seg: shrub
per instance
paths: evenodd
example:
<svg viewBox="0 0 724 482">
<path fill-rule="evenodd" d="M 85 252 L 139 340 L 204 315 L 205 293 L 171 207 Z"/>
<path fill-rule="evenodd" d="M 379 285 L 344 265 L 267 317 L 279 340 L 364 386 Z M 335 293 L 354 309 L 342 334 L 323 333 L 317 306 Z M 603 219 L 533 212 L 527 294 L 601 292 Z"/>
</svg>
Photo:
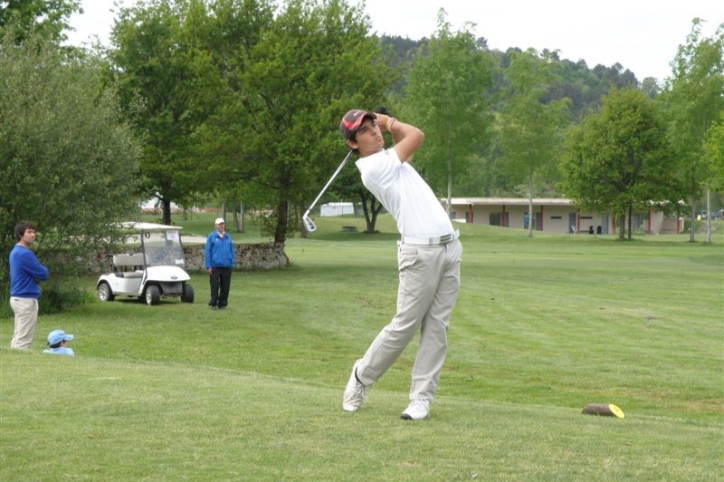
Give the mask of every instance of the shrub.
<svg viewBox="0 0 724 482">
<path fill-rule="evenodd" d="M 92 293 L 75 284 L 72 280 L 63 280 L 61 279 L 44 286 L 39 301 L 39 313 L 44 315 L 57 313 L 94 301 L 93 293 Z"/>
</svg>

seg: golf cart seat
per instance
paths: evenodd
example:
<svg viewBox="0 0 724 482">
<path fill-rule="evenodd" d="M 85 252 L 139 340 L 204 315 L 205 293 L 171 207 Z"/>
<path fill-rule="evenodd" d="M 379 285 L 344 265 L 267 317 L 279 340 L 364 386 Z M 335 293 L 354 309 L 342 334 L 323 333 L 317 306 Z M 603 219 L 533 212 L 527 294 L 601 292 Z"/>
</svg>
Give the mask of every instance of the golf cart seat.
<svg viewBox="0 0 724 482">
<path fill-rule="evenodd" d="M 143 276 L 143 271 L 142 269 L 144 265 L 143 257 L 143 253 L 137 253 L 133 254 L 117 254 L 113 256 L 113 263 L 117 270 L 117 275 L 123 277 L 130 278 L 139 277 L 139 278 Z"/>
</svg>

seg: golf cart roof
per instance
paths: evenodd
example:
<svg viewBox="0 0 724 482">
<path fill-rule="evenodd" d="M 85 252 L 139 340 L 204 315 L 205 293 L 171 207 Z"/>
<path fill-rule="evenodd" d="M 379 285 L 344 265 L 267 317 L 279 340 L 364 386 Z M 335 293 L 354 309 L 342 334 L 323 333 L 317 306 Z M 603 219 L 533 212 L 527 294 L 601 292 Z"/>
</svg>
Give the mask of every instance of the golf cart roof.
<svg viewBox="0 0 724 482">
<path fill-rule="evenodd" d="M 142 231 L 157 231 L 176 230 L 180 230 L 183 228 L 180 226 L 166 225 L 154 223 L 140 222 L 132 222 L 124 222 L 118 223 L 120 227 L 127 229 Z"/>
</svg>

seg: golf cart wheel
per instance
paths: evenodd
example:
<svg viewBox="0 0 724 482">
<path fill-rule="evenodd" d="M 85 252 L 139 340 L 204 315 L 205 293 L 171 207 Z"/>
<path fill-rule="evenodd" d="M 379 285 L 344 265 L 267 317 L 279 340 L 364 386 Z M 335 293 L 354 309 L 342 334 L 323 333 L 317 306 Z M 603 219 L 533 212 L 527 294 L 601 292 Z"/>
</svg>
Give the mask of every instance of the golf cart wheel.
<svg viewBox="0 0 724 482">
<path fill-rule="evenodd" d="M 145 296 L 145 300 L 147 305 L 156 305 L 160 303 L 160 292 L 158 287 L 154 285 L 146 287 Z"/>
<path fill-rule="evenodd" d="M 108 301 L 114 301 L 115 297 L 108 283 L 102 282 L 98 287 L 97 292 L 97 296 L 99 300 L 103 302 Z"/>
<path fill-rule="evenodd" d="M 192 286 L 189 284 L 184 284 L 182 291 L 181 301 L 184 302 L 189 303 L 193 303 L 194 301 L 194 292 Z"/>
</svg>

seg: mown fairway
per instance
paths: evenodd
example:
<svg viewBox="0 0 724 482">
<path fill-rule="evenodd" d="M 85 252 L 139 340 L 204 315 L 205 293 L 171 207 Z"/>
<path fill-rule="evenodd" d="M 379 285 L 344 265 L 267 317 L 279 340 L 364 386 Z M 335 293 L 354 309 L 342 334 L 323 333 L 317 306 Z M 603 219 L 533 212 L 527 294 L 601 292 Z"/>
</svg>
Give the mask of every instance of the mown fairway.
<svg viewBox="0 0 724 482">
<path fill-rule="evenodd" d="M 341 225 L 362 225 L 362 219 L 316 219 L 319 230 L 306 239 L 291 239 L 285 248 L 293 264 L 283 271 L 234 273 L 229 311 L 210 311 L 207 306 L 208 277 L 194 273 L 195 305 L 169 301 L 153 308 L 136 302 L 91 303 L 70 313 L 41 317 L 31 353 L 9 350 L 13 319 L 0 319 L 0 479 L 4 481 L 571 481 L 722 481 L 724 451 L 724 247 L 720 231 L 711 245 L 686 243 L 683 236 L 642 237 L 622 244 L 607 236 L 537 234 L 530 240 L 523 231 L 463 225 L 463 285 L 449 334 L 449 355 L 430 420 L 407 422 L 398 418 L 406 403 L 414 344 L 369 393 L 368 401 L 357 414 L 341 411 L 341 394 L 352 364 L 394 312 L 397 277 L 394 225 L 383 217 L 377 235 L 341 232 Z M 75 335 L 76 358 L 42 355 L 46 334 L 57 327 Z M 627 413 L 624 419 L 580 415 L 585 404 L 615 403 Z M 184 234 L 207 234 L 214 216 L 188 221 Z M 235 242 L 262 240 L 256 235 L 236 235 Z M 88 277 L 87 284 L 91 291 L 96 277 Z"/>
</svg>

